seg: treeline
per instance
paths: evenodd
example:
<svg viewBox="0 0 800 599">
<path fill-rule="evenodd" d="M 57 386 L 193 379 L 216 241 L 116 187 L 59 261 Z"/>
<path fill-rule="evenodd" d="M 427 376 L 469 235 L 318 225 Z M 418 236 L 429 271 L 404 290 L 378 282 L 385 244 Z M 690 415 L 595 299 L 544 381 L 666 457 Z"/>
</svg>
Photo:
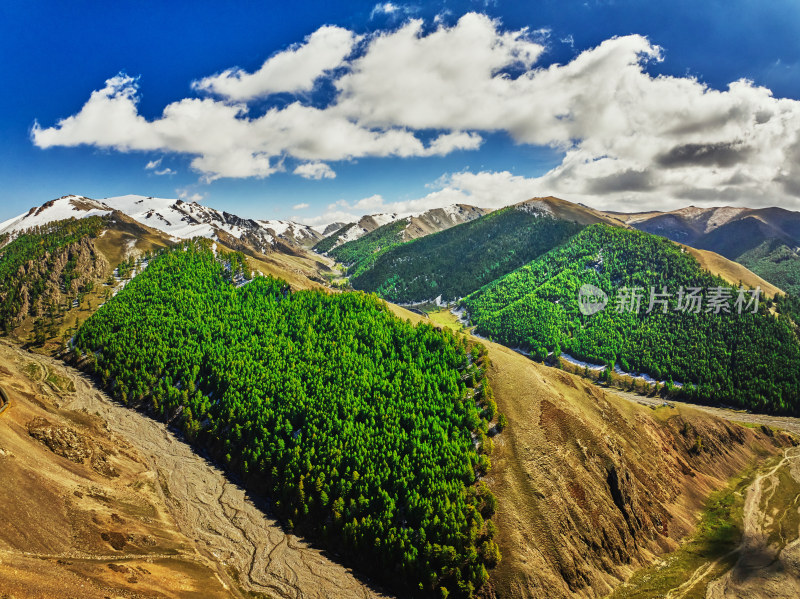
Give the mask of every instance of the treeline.
<svg viewBox="0 0 800 599">
<path fill-rule="evenodd" d="M 506 345 L 523 347 L 540 359 L 563 351 L 584 361 L 650 374 L 653 378 L 684 383 L 681 392 L 691 400 L 720 402 L 750 409 L 796 414 L 800 412 L 800 345 L 791 320 L 786 314 L 771 315 L 763 297 L 755 314 L 745 305 L 740 315 L 735 305 L 739 290 L 700 268 L 696 260 L 679 246 L 663 238 L 636 231 L 593 224 L 559 248 L 483 288 L 462 300 L 476 331 Z M 598 287 L 608 296 L 608 305 L 596 314 L 584 315 L 579 309 L 579 290 L 585 283 Z M 702 288 L 703 299 L 699 312 L 678 309 L 678 293 L 691 287 Z M 642 299 L 638 314 L 618 302 L 625 298 L 624 289 L 642 288 Z M 709 296 L 716 287 L 729 296 L 728 309 L 708 312 Z M 667 313 L 659 301 L 648 314 L 651 286 L 660 294 L 666 288 Z M 780 299 L 777 305 L 789 312 L 789 300 Z"/>
<path fill-rule="evenodd" d="M 19 324 L 24 317 L 32 313 L 47 288 L 49 280 L 54 271 L 60 271 L 59 280 L 52 283 L 63 286 L 65 291 L 70 289 L 73 280 L 80 278 L 81 273 L 77 271 L 77 263 L 71 250 L 78 243 L 87 238 L 95 238 L 106 225 L 102 216 L 82 219 L 71 219 L 53 222 L 24 231 L 0 248 L 0 328 L 6 333 Z M 63 268 L 56 269 L 56 265 L 63 262 Z"/>
<path fill-rule="evenodd" d="M 557 219 L 542 212 L 510 207 L 431 235 L 395 246 L 382 253 L 370 264 L 350 281 L 354 288 L 374 292 L 391 301 L 405 303 L 426 301 L 441 296 L 445 302 L 463 297 L 495 279 L 515 269 L 565 241 L 582 229 L 582 225 L 569 221 Z"/>
<path fill-rule="evenodd" d="M 233 254 L 213 255 L 207 240 L 197 240 L 164 252 L 81 327 L 74 340 L 76 351 L 85 355 L 95 373 L 116 397 L 132 405 L 146 407 L 183 430 L 190 441 L 207 449 L 250 486 L 270 496 L 276 514 L 301 534 L 307 534 L 347 557 L 385 582 L 418 593 L 435 592 L 468 596 L 487 581 L 487 568 L 500 560 L 491 521 L 496 499 L 478 478 L 489 470 L 496 407 L 485 374 L 487 351 L 450 332 L 397 319 L 375 296 L 353 293 L 331 294 L 320 291 L 291 291 L 285 281 L 259 276 L 244 286 L 234 287 L 244 263 Z"/>
</svg>

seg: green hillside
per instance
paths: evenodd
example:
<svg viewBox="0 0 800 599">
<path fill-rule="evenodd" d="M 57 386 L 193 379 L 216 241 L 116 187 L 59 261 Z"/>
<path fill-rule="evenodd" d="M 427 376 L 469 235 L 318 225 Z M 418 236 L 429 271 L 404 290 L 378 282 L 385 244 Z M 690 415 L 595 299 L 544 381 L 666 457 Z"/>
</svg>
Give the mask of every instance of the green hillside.
<svg viewBox="0 0 800 599">
<path fill-rule="evenodd" d="M 776 239 L 771 239 L 764 242 L 757 247 L 737 256 L 736 261 L 784 291 L 793 295 L 800 295 L 800 255 L 793 250 L 784 243 Z"/>
<path fill-rule="evenodd" d="M 564 351 L 575 357 L 598 364 L 620 364 L 623 369 L 647 373 L 656 378 L 685 382 L 684 393 L 692 399 L 725 403 L 753 409 L 800 414 L 800 346 L 789 317 L 770 315 L 763 300 L 757 313 L 738 314 L 734 304 L 738 291 L 700 268 L 695 259 L 671 241 L 642 232 L 595 225 L 586 229 L 561 246 L 462 300 L 478 333 L 507 345 L 528 348 L 541 359 L 551 351 Z M 579 312 L 578 293 L 583 284 L 595 285 L 609 296 L 607 308 L 589 317 Z M 679 288 L 700 287 L 705 298 L 698 313 L 676 310 Z M 644 289 L 640 313 L 616 310 L 619 290 L 637 287 Z M 730 313 L 706 312 L 709 290 L 716 287 L 730 294 Z M 660 303 L 647 315 L 651 285 L 659 292 L 667 287 L 667 314 Z"/>
<path fill-rule="evenodd" d="M 476 477 L 490 468 L 486 435 L 497 410 L 482 371 L 486 351 L 449 332 L 426 325 L 413 326 L 393 315 L 378 298 L 364 294 L 290 290 L 282 280 L 260 277 L 238 288 L 244 262 L 241 254 L 213 254 L 208 240 L 185 243 L 162 254 L 81 327 L 74 340 L 78 352 L 88 355 L 97 375 L 116 397 L 129 404 L 146 407 L 181 428 L 192 442 L 204 447 L 253 487 L 269 495 L 275 512 L 300 533 L 312 537 L 393 586 L 424 595 L 442 588 L 467 597 L 486 581 L 488 567 L 500 559 L 489 518 L 494 510 L 494 497 Z"/>
<path fill-rule="evenodd" d="M 393 302 L 419 302 L 433 299 L 439 296 L 448 301 L 463 297 L 487 283 L 515 269 L 563 242 L 582 229 L 582 225 L 569 221 L 554 218 L 542 212 L 509 207 L 437 233 L 392 247 L 381 254 L 350 280 L 354 288 L 374 292 Z"/>
<path fill-rule="evenodd" d="M 370 232 L 355 240 L 343 244 L 328 251 L 329 255 L 347 267 L 349 276 L 356 276 L 365 270 L 384 252 L 390 248 L 402 242 L 402 233 L 410 222 L 410 218 L 406 217 L 386 224 Z"/>
<path fill-rule="evenodd" d="M 312 249 L 320 253 L 325 253 L 331 250 L 341 236 L 348 232 L 349 230 L 358 225 L 355 223 L 349 223 L 324 238 L 314 245 Z"/>
</svg>

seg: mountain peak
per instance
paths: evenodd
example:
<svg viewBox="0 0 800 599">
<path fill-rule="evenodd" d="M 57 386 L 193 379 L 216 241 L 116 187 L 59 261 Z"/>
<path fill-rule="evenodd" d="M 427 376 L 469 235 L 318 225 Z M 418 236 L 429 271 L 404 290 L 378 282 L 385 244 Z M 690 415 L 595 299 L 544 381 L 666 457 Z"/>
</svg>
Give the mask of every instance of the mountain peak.
<svg viewBox="0 0 800 599">
<path fill-rule="evenodd" d="M 178 198 L 157 198 L 152 196 L 126 195 L 95 200 L 85 196 L 67 195 L 47 202 L 40 206 L 32 208 L 26 213 L 0 224 L 0 234 L 5 233 L 15 234 L 27 229 L 63 219 L 108 215 L 117 210 L 142 224 L 162 232 L 175 240 L 201 236 L 218 240 L 220 235 L 231 236 L 240 240 L 244 239 L 257 251 L 264 252 L 274 249 L 278 243 L 308 247 L 323 237 L 311 227 L 289 221 L 264 220 L 258 221 L 208 207 L 194 201 L 187 202 Z"/>
</svg>

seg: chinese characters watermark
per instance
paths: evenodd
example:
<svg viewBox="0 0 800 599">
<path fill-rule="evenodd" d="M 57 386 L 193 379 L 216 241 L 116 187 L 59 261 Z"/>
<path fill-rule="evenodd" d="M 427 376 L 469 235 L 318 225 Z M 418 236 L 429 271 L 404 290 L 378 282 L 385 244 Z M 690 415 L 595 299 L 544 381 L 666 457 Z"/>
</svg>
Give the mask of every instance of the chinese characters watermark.
<svg viewBox="0 0 800 599">
<path fill-rule="evenodd" d="M 666 286 L 659 287 L 651 286 L 648 290 L 643 287 L 626 287 L 619 288 L 614 299 L 613 308 L 616 313 L 658 313 L 678 312 L 687 313 L 730 314 L 757 313 L 762 292 L 761 288 L 749 289 L 740 286 L 738 290 L 722 286 L 705 288 L 681 286 L 675 293 L 668 291 Z M 595 286 L 586 284 L 580 288 L 578 299 L 579 310 L 585 315 L 591 315 L 603 310 L 608 302 L 607 294 Z"/>
</svg>

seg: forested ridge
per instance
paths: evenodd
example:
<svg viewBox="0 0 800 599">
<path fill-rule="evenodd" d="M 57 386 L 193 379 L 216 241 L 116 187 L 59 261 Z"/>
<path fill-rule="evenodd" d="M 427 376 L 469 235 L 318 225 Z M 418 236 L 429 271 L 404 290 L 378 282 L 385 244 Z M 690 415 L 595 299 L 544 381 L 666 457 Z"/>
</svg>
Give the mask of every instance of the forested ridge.
<svg viewBox="0 0 800 599">
<path fill-rule="evenodd" d="M 74 339 L 75 352 L 86 355 L 94 372 L 116 397 L 131 404 L 145 407 L 182 428 L 189 440 L 207 449 L 250 485 L 270 496 L 275 513 L 302 534 L 316 538 L 384 581 L 410 590 L 469 596 L 488 579 L 487 568 L 499 559 L 491 518 L 496 500 L 478 477 L 488 470 L 496 406 L 484 374 L 488 358 L 483 347 L 469 344 L 464 337 L 423 324 L 415 326 L 394 316 L 378 298 L 360 293 L 292 292 L 282 280 L 261 276 L 240 287 L 244 261 L 238 254 L 213 253 L 209 241 L 197 240 L 164 252 L 81 327 Z"/>
<path fill-rule="evenodd" d="M 348 276 L 355 277 L 365 270 L 383 253 L 402 242 L 402 233 L 411 221 L 408 217 L 390 222 L 358 238 L 340 245 L 328 251 L 328 255 L 346 266 Z"/>
<path fill-rule="evenodd" d="M 321 240 L 312 248 L 319 253 L 325 253 L 331 250 L 342 235 L 348 232 L 353 227 L 357 226 L 357 223 L 348 223 Z"/>
<path fill-rule="evenodd" d="M 89 281 L 83 281 L 86 274 L 78 269 L 79 244 L 83 241 L 96 237 L 105 226 L 105 220 L 97 216 L 83 219 L 71 219 L 53 222 L 24 231 L 9 241 L 0 247 L 0 328 L 7 333 L 27 315 L 37 315 L 43 308 L 39 303 L 40 298 L 50 301 L 50 297 L 44 298 L 49 286 L 51 296 L 54 287 L 71 297 L 82 291 Z M 80 284 L 73 286 L 73 280 Z"/>
<path fill-rule="evenodd" d="M 433 234 L 395 246 L 383 252 L 350 280 L 354 288 L 373 292 L 393 302 L 421 302 L 441 296 L 446 302 L 462 297 L 562 243 L 582 229 L 581 224 L 555 218 L 540 210 L 512 206 Z"/>
<path fill-rule="evenodd" d="M 752 271 L 789 294 L 796 295 L 800 294 L 800 254 L 778 239 L 771 239 L 764 242 L 757 247 L 737 256 L 735 260 Z"/>
<path fill-rule="evenodd" d="M 739 314 L 734 305 L 739 289 L 701 269 L 693 256 L 671 241 L 646 233 L 594 224 L 572 238 L 569 242 L 475 292 L 462 302 L 478 332 L 504 344 L 528 349 L 541 360 L 550 352 L 566 352 L 579 359 L 649 374 L 656 378 L 684 382 L 682 392 L 692 400 L 723 402 L 745 408 L 800 414 L 800 347 L 793 322 L 787 314 L 797 307 L 791 300 L 780 299 L 777 306 L 786 308 L 783 314 L 772 315 L 762 297 L 757 313 L 751 313 L 752 306 Z M 609 296 L 605 309 L 588 317 L 579 311 L 578 295 L 582 284 L 593 284 Z M 701 287 L 705 298 L 698 312 L 677 309 L 679 288 Z M 640 312 L 618 311 L 619 291 L 638 287 L 643 289 Z M 729 313 L 707 312 L 708 293 L 715 287 L 729 295 Z M 666 286 L 667 313 L 659 302 L 648 315 L 650 287 L 662 294 Z"/>
</svg>

